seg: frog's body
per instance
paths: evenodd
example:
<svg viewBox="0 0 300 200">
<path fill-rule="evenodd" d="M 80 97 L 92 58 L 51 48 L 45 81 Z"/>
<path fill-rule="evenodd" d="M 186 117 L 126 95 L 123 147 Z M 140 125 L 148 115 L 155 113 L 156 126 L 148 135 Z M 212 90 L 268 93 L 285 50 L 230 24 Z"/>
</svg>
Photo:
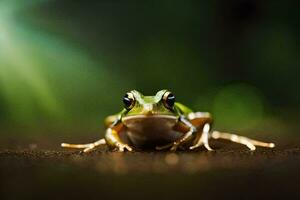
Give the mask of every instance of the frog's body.
<svg viewBox="0 0 300 200">
<path fill-rule="evenodd" d="M 243 144 L 250 148 L 250 150 L 255 150 L 255 146 L 274 147 L 274 143 L 266 143 L 254 140 L 248 138 L 227 133 L 222 133 L 215 131 L 211 133 L 210 131 L 212 120 L 210 113 L 200 112 L 194 112 L 190 109 L 182 104 L 175 102 L 175 98 L 173 94 L 166 90 L 161 90 L 154 96 L 143 96 L 140 92 L 133 90 L 125 95 L 123 99 L 125 108 L 118 114 L 110 116 L 105 119 L 106 130 L 105 139 L 101 139 L 93 143 L 87 144 L 69 144 L 63 143 L 62 147 L 79 148 L 83 148 L 85 153 L 100 145 L 106 144 L 110 147 L 119 151 L 127 150 L 131 151 L 135 148 L 151 148 L 162 149 L 169 148 L 174 151 L 178 148 L 187 148 L 192 149 L 203 146 L 208 150 L 212 150 L 209 145 L 208 141 L 210 137 L 216 139 L 220 138 Z"/>
</svg>

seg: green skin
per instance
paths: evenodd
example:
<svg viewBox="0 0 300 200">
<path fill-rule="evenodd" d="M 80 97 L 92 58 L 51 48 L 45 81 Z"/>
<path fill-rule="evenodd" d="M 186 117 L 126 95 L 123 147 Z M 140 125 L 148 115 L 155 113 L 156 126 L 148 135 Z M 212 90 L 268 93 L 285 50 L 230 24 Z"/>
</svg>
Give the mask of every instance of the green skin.
<svg viewBox="0 0 300 200">
<path fill-rule="evenodd" d="M 135 90 L 131 91 L 136 101 L 136 102 L 133 107 L 129 110 L 125 109 L 120 113 L 122 117 L 133 115 L 149 115 L 147 114 L 151 113 L 154 115 L 170 115 L 178 117 L 182 115 L 187 115 L 187 114 L 192 112 L 192 110 L 182 104 L 175 102 L 173 109 L 170 109 L 165 106 L 163 102 L 163 95 L 168 91 L 166 90 L 161 90 L 157 92 L 155 96 L 145 96 L 143 95 L 139 92 Z M 150 106 L 151 110 L 148 109 Z"/>
<path fill-rule="evenodd" d="M 130 105 L 125 105 L 125 107 L 119 114 L 108 116 L 105 120 L 106 129 L 105 138 L 89 144 L 74 144 L 62 143 L 61 147 L 84 149 L 83 152 L 88 152 L 94 149 L 98 146 L 107 144 L 110 148 L 121 152 L 126 151 L 133 151 L 133 149 L 156 148 L 157 150 L 168 149 L 175 152 L 178 148 L 183 149 L 194 149 L 203 146 L 210 151 L 212 150 L 208 142 L 209 138 L 218 139 L 223 139 L 238 143 L 245 145 L 251 150 L 255 150 L 257 146 L 272 148 L 276 145 L 272 143 L 267 143 L 228 133 L 224 133 L 216 131 L 210 132 L 212 120 L 211 115 L 206 112 L 194 112 L 183 104 L 176 102 L 171 105 L 167 100 L 170 93 L 168 90 L 161 90 L 157 92 L 155 96 L 146 96 L 135 90 L 126 94 L 130 101 Z"/>
</svg>

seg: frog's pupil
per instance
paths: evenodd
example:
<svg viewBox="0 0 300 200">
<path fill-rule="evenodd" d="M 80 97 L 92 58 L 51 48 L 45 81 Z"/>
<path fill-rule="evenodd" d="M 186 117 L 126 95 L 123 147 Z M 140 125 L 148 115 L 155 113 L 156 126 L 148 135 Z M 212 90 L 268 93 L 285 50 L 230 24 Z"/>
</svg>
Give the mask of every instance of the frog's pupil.
<svg viewBox="0 0 300 200">
<path fill-rule="evenodd" d="M 123 104 L 124 102 L 125 107 L 130 107 L 132 103 L 132 99 L 129 98 L 127 94 L 126 94 L 123 99 Z"/>
<path fill-rule="evenodd" d="M 173 94 L 169 94 L 166 100 L 166 103 L 171 107 L 173 107 L 175 102 L 175 96 Z"/>
</svg>

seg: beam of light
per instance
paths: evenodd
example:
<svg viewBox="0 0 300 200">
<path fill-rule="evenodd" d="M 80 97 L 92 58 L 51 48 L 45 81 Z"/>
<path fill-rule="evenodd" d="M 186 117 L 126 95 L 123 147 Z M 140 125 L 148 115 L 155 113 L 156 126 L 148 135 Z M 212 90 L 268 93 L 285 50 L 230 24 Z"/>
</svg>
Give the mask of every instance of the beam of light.
<svg viewBox="0 0 300 200">
<path fill-rule="evenodd" d="M 19 1 L 1 0 L 0 6 L 0 96 L 4 97 L 8 106 L 7 110 L 10 114 L 12 120 L 34 122 L 45 116 L 44 114 L 51 119 L 59 119 L 65 125 L 66 121 L 80 118 L 81 123 L 85 119 L 94 119 L 91 117 L 98 117 L 105 114 L 113 104 L 113 100 L 117 98 L 115 94 L 122 93 L 124 88 L 131 88 L 127 85 L 132 83 L 128 80 L 124 81 L 122 76 L 111 72 L 98 60 L 91 59 L 78 44 L 72 44 L 63 40 L 61 36 L 53 34 L 47 31 L 47 23 L 49 19 L 46 16 L 42 21 L 38 20 L 38 24 L 29 22 L 23 19 L 29 16 L 29 20 L 43 17 L 42 13 L 32 11 L 31 7 L 37 3 L 46 2 L 48 0 L 24 1 Z M 55 28 L 62 32 L 69 32 L 60 23 Z M 99 98 L 102 105 L 99 111 L 99 103 L 95 103 Z M 83 115 L 87 113 L 89 117 Z M 22 13 L 26 13 L 25 17 Z M 108 106 L 103 107 L 103 104 Z"/>
<path fill-rule="evenodd" d="M 14 19 L 15 15 L 22 6 L 25 6 L 24 3 L 17 1 L 2 1 L 0 4 L 0 59 L 0 81 L 2 84 L 2 91 L 3 95 L 7 100 L 10 105 L 10 110 L 13 117 L 24 115 L 23 117 L 30 115 L 30 107 L 33 107 L 34 101 L 37 105 L 48 113 L 58 115 L 62 110 L 62 108 L 52 92 L 47 82 L 47 81 L 39 70 L 39 65 L 35 62 L 36 60 L 30 52 L 30 48 L 33 44 L 30 43 L 30 41 L 22 40 L 19 33 L 15 28 L 19 26 Z M 30 5 L 34 1 L 28 1 L 26 5 Z M 34 98 L 30 100 L 29 95 Z"/>
</svg>

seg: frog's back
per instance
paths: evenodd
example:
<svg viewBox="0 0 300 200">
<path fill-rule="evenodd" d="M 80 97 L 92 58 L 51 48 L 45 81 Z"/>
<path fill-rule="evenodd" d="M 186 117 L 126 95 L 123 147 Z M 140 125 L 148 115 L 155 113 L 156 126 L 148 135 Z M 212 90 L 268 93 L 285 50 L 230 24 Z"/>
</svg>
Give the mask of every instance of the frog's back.
<svg viewBox="0 0 300 200">
<path fill-rule="evenodd" d="M 187 116 L 188 114 L 193 112 L 193 110 L 186 106 L 181 103 L 177 102 L 175 102 L 175 108 L 178 109 L 181 114 Z"/>
</svg>

